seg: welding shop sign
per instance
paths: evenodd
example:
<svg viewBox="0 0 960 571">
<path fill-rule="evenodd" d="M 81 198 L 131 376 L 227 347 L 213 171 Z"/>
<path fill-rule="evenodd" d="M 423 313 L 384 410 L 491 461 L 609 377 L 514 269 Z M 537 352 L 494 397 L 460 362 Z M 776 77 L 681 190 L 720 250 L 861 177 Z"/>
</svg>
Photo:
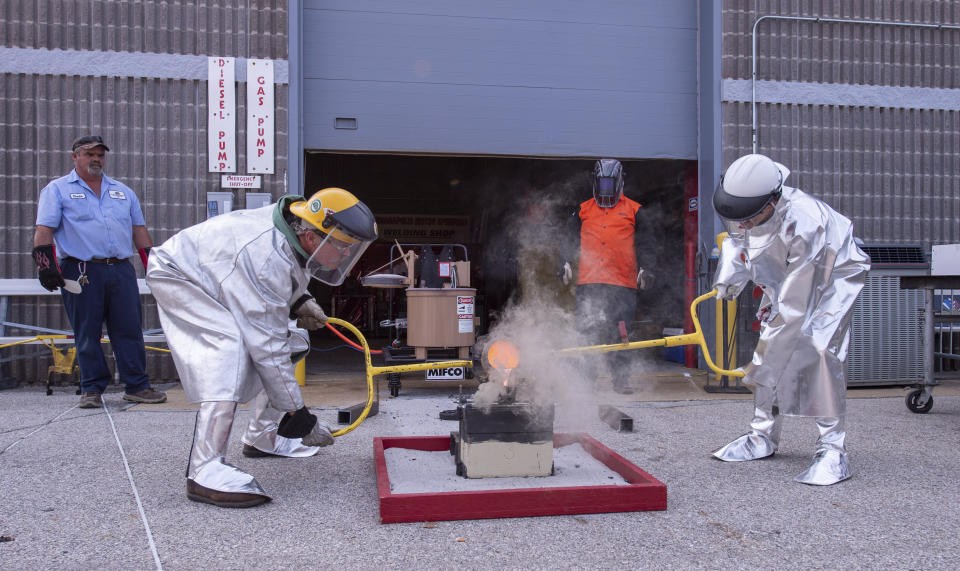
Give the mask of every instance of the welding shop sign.
<svg viewBox="0 0 960 571">
<path fill-rule="evenodd" d="M 378 228 L 379 239 L 391 242 L 396 240 L 402 243 L 465 243 L 469 241 L 470 223 L 470 216 L 402 214 L 387 214 L 376 216 Z"/>
<path fill-rule="evenodd" d="M 474 313 L 474 296 L 457 296 L 457 303 L 458 333 L 470 333 L 474 331 L 473 325 Z"/>
</svg>

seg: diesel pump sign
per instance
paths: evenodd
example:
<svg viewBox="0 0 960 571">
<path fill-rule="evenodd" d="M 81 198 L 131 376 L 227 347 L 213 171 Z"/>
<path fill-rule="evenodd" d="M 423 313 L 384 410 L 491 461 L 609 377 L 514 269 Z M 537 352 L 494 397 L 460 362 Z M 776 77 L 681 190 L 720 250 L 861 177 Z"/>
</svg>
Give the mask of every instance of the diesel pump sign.
<svg viewBox="0 0 960 571">
<path fill-rule="evenodd" d="M 448 368 L 444 368 L 428 369 L 426 372 L 426 380 L 463 380 L 465 372 L 464 367 L 450 367 Z"/>
</svg>

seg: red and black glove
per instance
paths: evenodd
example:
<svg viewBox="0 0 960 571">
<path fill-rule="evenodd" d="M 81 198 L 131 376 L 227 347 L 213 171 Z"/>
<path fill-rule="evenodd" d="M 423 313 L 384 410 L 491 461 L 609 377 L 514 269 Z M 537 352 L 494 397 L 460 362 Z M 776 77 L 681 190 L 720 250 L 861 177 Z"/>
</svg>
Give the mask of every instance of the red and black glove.
<svg viewBox="0 0 960 571">
<path fill-rule="evenodd" d="M 317 417 L 311 413 L 306 406 L 293 412 L 286 413 L 279 423 L 278 427 L 277 434 L 286 438 L 301 438 L 311 432 L 317 423 Z"/>
<path fill-rule="evenodd" d="M 38 269 L 38 277 L 42 286 L 49 291 L 53 291 L 65 284 L 56 260 L 55 249 L 54 244 L 36 246 L 33 250 L 33 256 Z"/>
<path fill-rule="evenodd" d="M 138 252 L 144 268 L 145 270 L 147 267 L 151 247 L 139 248 Z"/>
</svg>

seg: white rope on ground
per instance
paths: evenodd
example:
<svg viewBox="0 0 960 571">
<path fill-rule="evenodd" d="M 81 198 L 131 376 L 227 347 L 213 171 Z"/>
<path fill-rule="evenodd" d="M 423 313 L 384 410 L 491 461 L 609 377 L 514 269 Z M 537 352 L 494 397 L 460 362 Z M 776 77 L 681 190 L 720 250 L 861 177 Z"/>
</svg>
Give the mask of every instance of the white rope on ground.
<svg viewBox="0 0 960 571">
<path fill-rule="evenodd" d="M 104 401 L 104 407 L 111 425 L 116 442 L 118 446 L 129 481 L 135 497 L 140 516 L 144 526 L 150 548 L 158 571 L 162 571 L 163 567 L 146 517 L 138 491 L 123 448 L 114 422 L 110 413 L 108 405 Z"/>
<path fill-rule="evenodd" d="M 43 423 L 33 431 L 12 443 L 0 451 L 0 455 L 11 449 L 18 444 L 44 428 L 55 421 L 59 418 L 77 407 L 77 405 L 75 404 L 59 414 L 55 417 Z"/>
</svg>

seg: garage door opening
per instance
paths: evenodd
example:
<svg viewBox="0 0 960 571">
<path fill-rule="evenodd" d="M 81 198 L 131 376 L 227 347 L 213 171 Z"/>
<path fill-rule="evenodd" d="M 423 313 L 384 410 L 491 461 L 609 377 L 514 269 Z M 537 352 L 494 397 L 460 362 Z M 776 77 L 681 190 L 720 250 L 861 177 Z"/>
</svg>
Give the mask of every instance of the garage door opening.
<svg viewBox="0 0 960 571">
<path fill-rule="evenodd" d="M 461 244 L 470 262 L 470 286 L 476 288 L 477 335 L 485 334 L 508 304 L 531 298 L 550 298 L 561 310 L 574 310 L 574 284 L 565 287 L 559 278 L 559 255 L 573 244 L 567 223 L 580 202 L 591 198 L 591 174 L 594 160 L 563 159 L 355 154 L 309 152 L 305 162 L 306 193 L 332 186 L 347 188 L 370 206 L 378 220 L 381 237 L 366 253 L 343 285 L 334 289 L 319 287 L 314 292 L 325 308 L 357 325 L 369 337 L 373 347 L 393 341 L 394 330 L 379 325 L 382 321 L 406 315 L 404 290 L 386 290 L 361 287 L 359 277 L 378 270 L 390 261 L 393 241 L 403 244 Z M 661 336 L 663 328 L 683 328 L 686 309 L 684 299 L 684 218 L 687 208 L 684 192 L 692 161 L 651 160 L 623 160 L 625 175 L 625 195 L 643 204 L 648 259 L 654 260 L 653 267 L 645 268 L 653 277 L 651 286 L 638 293 L 638 310 L 630 333 L 635 339 Z M 459 260 L 462 249 L 457 247 L 453 250 Z"/>
</svg>

